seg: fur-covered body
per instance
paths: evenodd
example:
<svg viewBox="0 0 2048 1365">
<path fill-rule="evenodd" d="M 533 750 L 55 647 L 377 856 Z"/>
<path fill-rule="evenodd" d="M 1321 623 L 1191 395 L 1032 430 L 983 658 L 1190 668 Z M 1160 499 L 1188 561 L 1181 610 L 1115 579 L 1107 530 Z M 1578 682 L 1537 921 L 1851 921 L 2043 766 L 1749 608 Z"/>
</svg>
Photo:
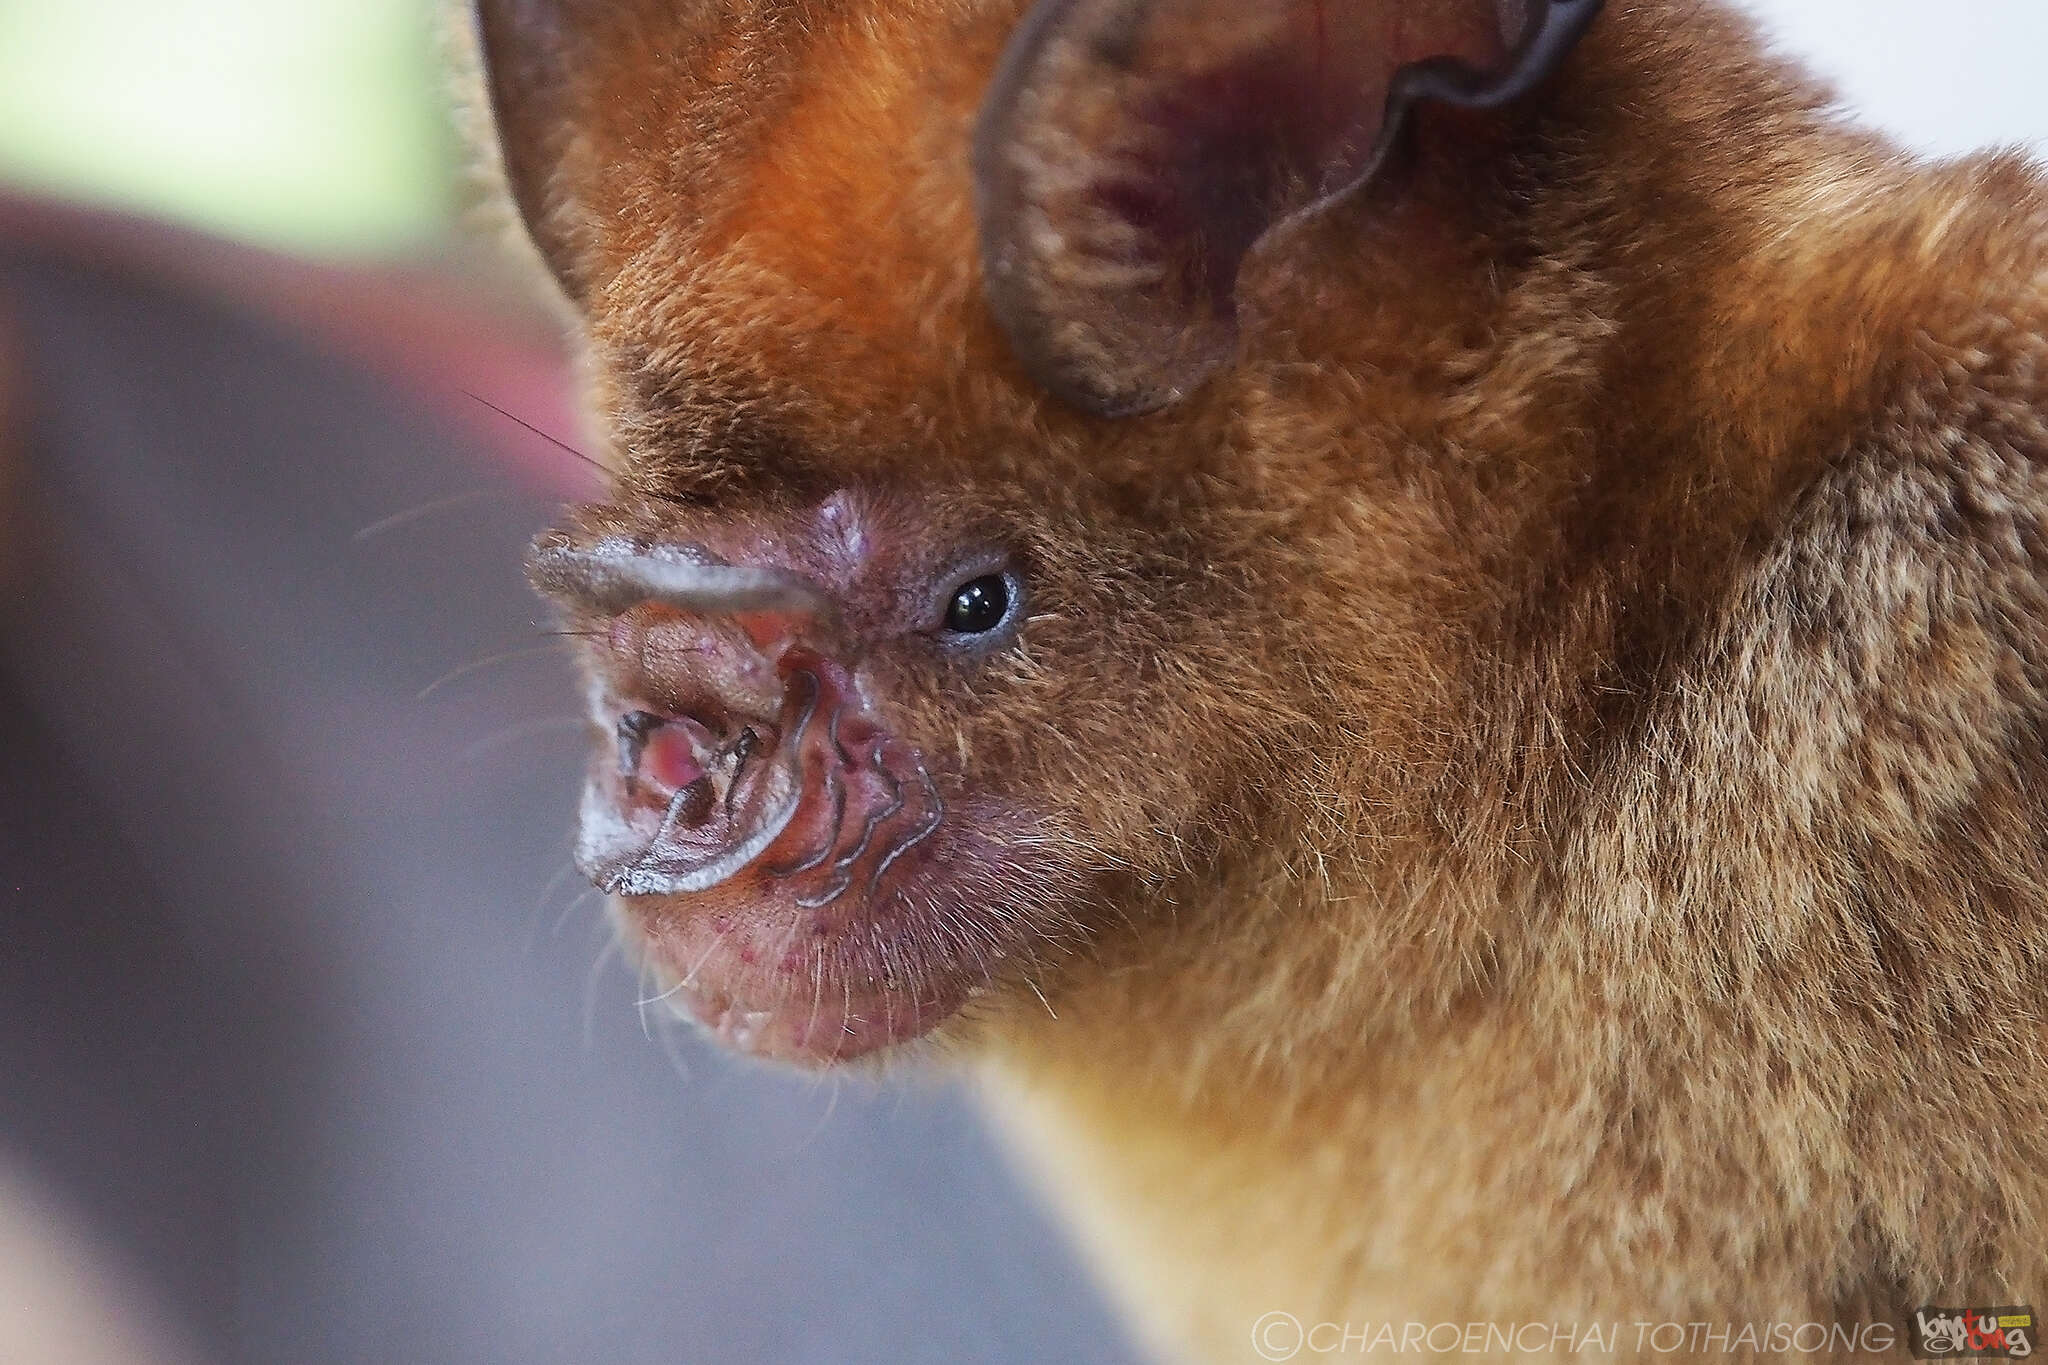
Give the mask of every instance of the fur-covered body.
<svg viewBox="0 0 2048 1365">
<path fill-rule="evenodd" d="M 1245 277 L 1240 358 L 1174 411 L 1118 425 L 1071 415 L 1019 376 L 979 299 L 965 149 L 975 104 L 1020 6 L 989 0 L 846 3 L 609 7 L 581 98 L 563 107 L 549 213 L 588 319 L 598 407 L 613 434 L 623 505 L 740 505 L 791 489 L 872 488 L 932 518 L 998 516 L 1036 549 L 1046 607 L 951 728 L 915 688 L 904 726 L 1045 802 L 1047 839 L 1091 879 L 1060 925 L 1016 957 L 940 1037 L 990 1075 L 998 1109 L 1160 1343 L 1218 1360 L 1250 1359 L 1255 1320 L 1281 1310 L 1307 1322 L 1898 1321 L 1917 1304 L 2038 1302 L 2048 1291 L 2048 210 L 2039 172 L 2011 157 L 1923 168 L 1830 119 L 1817 95 L 1711 6 L 1617 3 L 1480 167 L 1441 157 L 1429 122 L 1414 166 L 1263 246 Z"/>
</svg>

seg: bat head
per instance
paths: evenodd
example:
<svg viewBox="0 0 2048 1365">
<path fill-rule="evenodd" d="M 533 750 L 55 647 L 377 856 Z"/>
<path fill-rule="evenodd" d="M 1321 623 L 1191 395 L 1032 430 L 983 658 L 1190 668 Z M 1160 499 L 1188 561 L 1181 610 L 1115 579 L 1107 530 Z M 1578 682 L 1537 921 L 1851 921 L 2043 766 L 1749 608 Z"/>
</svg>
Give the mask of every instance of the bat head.
<svg viewBox="0 0 2048 1365">
<path fill-rule="evenodd" d="M 813 1064 L 854 1057 L 964 1018 L 958 1033 L 1058 1000 L 1063 963 L 1102 956 L 1112 923 L 1144 941 L 1176 932 L 1162 886 L 1215 869 L 1305 810 L 1359 810 L 1358 772 L 1415 768 L 1429 744 L 1427 641 L 1452 617 L 1440 559 L 1456 540 L 1416 449 L 1474 315 L 1493 224 L 1515 198 L 1509 150 L 1598 0 L 1076 0 L 797 4 L 718 0 L 478 0 L 478 31 L 508 182 L 530 234 L 584 321 L 617 487 L 535 545 L 531 576 L 582 634 L 597 742 L 583 813 L 580 864 L 619 901 L 686 1009 L 742 1049 Z"/>
</svg>

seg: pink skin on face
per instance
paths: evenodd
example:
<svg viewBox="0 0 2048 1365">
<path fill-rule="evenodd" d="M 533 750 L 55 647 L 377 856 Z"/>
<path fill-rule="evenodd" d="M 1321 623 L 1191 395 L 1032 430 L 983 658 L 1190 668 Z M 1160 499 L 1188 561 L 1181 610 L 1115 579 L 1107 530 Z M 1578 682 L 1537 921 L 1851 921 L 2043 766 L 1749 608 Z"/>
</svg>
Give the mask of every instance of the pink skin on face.
<svg viewBox="0 0 2048 1365">
<path fill-rule="evenodd" d="M 1034 873 L 1018 850 L 1045 846 L 1033 821 L 990 797 L 948 797 L 949 774 L 934 773 L 923 752 L 894 733 L 862 674 L 863 636 L 930 628 L 927 620 L 902 621 L 905 594 L 876 561 L 877 538 L 849 496 L 835 496 L 810 516 L 802 553 L 783 542 L 689 546 L 690 559 L 796 575 L 829 591 L 840 618 L 822 622 L 796 610 L 692 611 L 653 601 L 615 612 L 593 646 L 595 720 L 617 736 L 595 755 L 584 802 L 579 865 L 615 896 L 678 1007 L 735 1048 L 810 1065 L 849 1059 L 928 1033 L 992 980 L 1056 901 L 1054 878 Z"/>
</svg>

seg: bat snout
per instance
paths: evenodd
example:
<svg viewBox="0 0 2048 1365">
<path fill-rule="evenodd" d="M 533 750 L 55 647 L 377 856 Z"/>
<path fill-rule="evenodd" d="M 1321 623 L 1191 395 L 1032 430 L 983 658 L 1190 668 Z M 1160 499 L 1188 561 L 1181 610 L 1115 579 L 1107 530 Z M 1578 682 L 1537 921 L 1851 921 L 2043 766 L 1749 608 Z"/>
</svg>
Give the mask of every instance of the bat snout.
<svg viewBox="0 0 2048 1365">
<path fill-rule="evenodd" d="M 1000 970 L 1025 919 L 1057 894 L 1054 882 L 1022 874 L 1010 841 L 1032 853 L 1045 845 L 1036 818 L 977 792 L 957 767 L 935 769 L 919 745 L 921 713 L 895 692 L 901 638 L 935 653 L 1007 627 L 1023 599 L 1005 562 L 989 551 L 904 554 L 903 522 L 839 497 L 796 524 L 735 517 L 709 530 L 720 552 L 638 536 L 558 533 L 539 542 L 528 564 L 537 588 L 562 605 L 580 643 L 598 741 L 590 758 L 577 851 L 578 867 L 614 899 L 614 912 L 659 979 L 673 982 L 670 1004 L 740 1048 L 810 1064 L 830 1063 L 915 1037 L 945 1020 Z"/>
<path fill-rule="evenodd" d="M 625 896 L 679 896 L 746 882 L 758 894 L 832 917 L 880 893 L 891 870 L 936 831 L 944 804 L 918 750 L 898 740 L 865 702 L 834 611 L 815 609 L 823 593 L 787 572 L 717 565 L 728 580 L 714 599 L 703 577 L 680 590 L 665 558 L 652 573 L 586 551 L 580 561 L 557 555 L 536 573 L 585 608 L 617 611 L 591 631 L 594 720 L 612 738 L 594 757 L 578 859 L 600 887 Z M 735 595 L 721 591 L 736 581 L 746 588 Z"/>
</svg>

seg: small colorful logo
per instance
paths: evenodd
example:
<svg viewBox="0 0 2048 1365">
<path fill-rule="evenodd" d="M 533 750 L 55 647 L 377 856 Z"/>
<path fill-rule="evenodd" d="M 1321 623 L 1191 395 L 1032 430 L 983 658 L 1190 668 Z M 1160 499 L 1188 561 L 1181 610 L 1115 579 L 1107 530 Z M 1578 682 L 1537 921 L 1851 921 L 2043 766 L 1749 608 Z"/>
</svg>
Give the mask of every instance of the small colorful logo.
<svg viewBox="0 0 2048 1365">
<path fill-rule="evenodd" d="M 1952 1308 L 1928 1307 L 1917 1310 L 1908 1321 L 1914 1357 L 1921 1359 L 1955 1359 L 1976 1358 L 2021 1359 L 2034 1355 L 2037 1317 L 2033 1308 L 2026 1306 Z"/>
</svg>

